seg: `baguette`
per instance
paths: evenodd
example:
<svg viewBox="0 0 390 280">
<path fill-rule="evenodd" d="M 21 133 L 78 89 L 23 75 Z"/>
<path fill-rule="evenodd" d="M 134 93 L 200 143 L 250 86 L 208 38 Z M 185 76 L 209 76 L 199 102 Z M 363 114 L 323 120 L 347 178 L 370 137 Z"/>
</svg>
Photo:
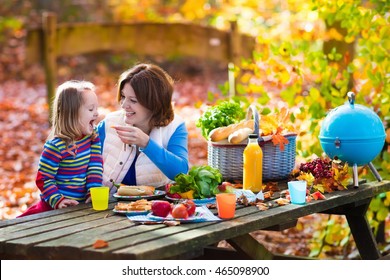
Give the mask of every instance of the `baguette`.
<svg viewBox="0 0 390 280">
<path fill-rule="evenodd" d="M 214 142 L 220 141 L 228 138 L 230 134 L 242 128 L 248 128 L 252 129 L 252 132 L 254 129 L 254 120 L 244 120 L 236 124 L 232 124 L 227 126 L 221 127 L 216 128 L 209 132 L 209 140 L 213 141 Z"/>
<path fill-rule="evenodd" d="M 118 195 L 125 196 L 140 196 L 153 195 L 155 191 L 155 188 L 151 186 L 130 186 L 121 184 L 117 192 Z"/>
<path fill-rule="evenodd" d="M 236 144 L 242 142 L 243 140 L 248 138 L 249 134 L 253 133 L 253 129 L 245 127 L 235 131 L 235 132 L 229 135 L 228 140 L 229 143 Z"/>
</svg>

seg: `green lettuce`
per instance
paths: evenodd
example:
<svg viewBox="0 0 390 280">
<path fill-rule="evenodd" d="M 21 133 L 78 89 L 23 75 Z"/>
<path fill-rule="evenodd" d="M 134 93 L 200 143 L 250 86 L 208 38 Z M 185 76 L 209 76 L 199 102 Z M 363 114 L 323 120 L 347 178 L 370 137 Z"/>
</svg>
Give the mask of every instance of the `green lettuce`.
<svg viewBox="0 0 390 280">
<path fill-rule="evenodd" d="M 202 135 L 208 140 L 208 136 L 211 130 L 218 127 L 226 126 L 231 124 L 236 123 L 245 118 L 245 112 L 241 107 L 239 103 L 232 101 L 224 101 L 219 104 L 208 108 L 197 121 L 196 124 L 197 127 L 201 128 Z"/>
<path fill-rule="evenodd" d="M 192 190 L 194 191 L 193 195 L 195 199 L 199 199 L 206 198 L 214 196 L 217 191 L 218 186 L 222 181 L 222 175 L 218 169 L 213 168 L 209 166 L 194 166 L 189 170 L 188 174 L 180 173 L 175 178 L 175 184 L 171 186 L 169 192 L 172 193 L 181 193 L 186 192 Z"/>
</svg>

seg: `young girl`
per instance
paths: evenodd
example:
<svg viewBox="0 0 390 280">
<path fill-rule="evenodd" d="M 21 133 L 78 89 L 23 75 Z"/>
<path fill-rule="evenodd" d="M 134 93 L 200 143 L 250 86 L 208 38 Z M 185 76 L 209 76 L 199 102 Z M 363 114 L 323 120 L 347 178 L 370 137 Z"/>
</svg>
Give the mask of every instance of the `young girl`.
<svg viewBox="0 0 390 280">
<path fill-rule="evenodd" d="M 41 155 L 36 179 L 36 183 L 41 192 L 41 199 L 37 204 L 30 207 L 26 212 L 19 216 L 20 217 L 51 210 L 76 205 L 90 197 L 89 188 L 102 185 L 102 161 L 100 140 L 97 131 L 94 127 L 94 123 L 98 116 L 98 103 L 93 84 L 85 81 L 67 81 L 58 87 L 53 105 L 52 116 L 52 129 Z"/>
</svg>

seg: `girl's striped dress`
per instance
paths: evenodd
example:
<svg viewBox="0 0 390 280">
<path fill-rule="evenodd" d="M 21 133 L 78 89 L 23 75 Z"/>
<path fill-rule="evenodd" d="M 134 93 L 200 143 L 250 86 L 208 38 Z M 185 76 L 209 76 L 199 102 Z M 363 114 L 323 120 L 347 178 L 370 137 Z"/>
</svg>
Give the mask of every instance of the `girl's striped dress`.
<svg viewBox="0 0 390 280">
<path fill-rule="evenodd" d="M 91 134 L 79 140 L 70 148 L 66 150 L 65 142 L 59 138 L 55 138 L 46 142 L 42 153 L 40 159 L 36 183 L 41 192 L 41 198 L 49 204 L 54 209 L 58 208 L 58 204 L 65 198 L 72 199 L 83 203 L 89 195 L 89 189 L 92 187 L 97 187 L 102 185 L 102 179 L 103 167 L 101 151 L 101 145 L 99 136 L 92 140 Z"/>
</svg>

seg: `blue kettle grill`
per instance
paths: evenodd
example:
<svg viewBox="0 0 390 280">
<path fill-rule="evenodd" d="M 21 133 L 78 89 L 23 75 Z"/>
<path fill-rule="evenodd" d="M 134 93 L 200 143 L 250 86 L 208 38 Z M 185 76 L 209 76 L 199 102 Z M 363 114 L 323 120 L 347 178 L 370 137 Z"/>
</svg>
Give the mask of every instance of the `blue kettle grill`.
<svg viewBox="0 0 390 280">
<path fill-rule="evenodd" d="M 352 92 L 348 92 L 348 102 L 343 105 L 331 110 L 325 118 L 322 124 L 319 137 L 322 148 L 327 155 L 332 159 L 337 158 L 344 162 L 347 162 L 353 169 L 353 182 L 355 187 L 358 187 L 358 175 L 357 166 L 368 165 L 370 169 L 378 181 L 382 181 L 381 177 L 371 162 L 380 152 L 383 147 L 385 139 L 385 131 L 383 123 L 376 113 L 370 109 L 364 106 L 355 104 L 355 94 Z"/>
</svg>

